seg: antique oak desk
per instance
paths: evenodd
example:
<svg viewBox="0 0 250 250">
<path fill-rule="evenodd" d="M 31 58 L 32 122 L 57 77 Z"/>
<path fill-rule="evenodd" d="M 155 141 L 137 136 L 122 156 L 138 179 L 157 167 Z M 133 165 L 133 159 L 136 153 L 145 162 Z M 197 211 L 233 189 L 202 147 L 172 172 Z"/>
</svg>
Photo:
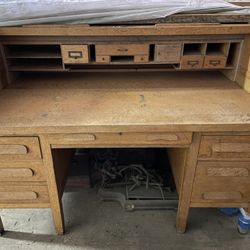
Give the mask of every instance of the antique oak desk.
<svg viewBox="0 0 250 250">
<path fill-rule="evenodd" d="M 178 232 L 185 232 L 190 207 L 250 207 L 250 115 L 250 67 L 249 63 L 250 49 L 250 25 L 245 22 L 236 24 L 159 24 L 116 26 L 58 25 L 46 25 L 0 28 L 0 203 L 0 208 L 51 208 L 57 234 L 64 234 L 63 210 L 61 200 L 68 167 L 73 148 L 126 147 L 161 147 L 166 148 L 170 161 L 179 197 L 176 227 Z"/>
</svg>

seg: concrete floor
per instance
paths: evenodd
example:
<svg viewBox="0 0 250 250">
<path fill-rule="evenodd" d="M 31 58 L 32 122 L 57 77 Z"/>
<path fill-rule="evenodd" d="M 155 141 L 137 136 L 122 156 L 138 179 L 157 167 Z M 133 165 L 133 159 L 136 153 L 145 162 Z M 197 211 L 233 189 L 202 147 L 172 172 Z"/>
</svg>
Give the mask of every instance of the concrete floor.
<svg viewBox="0 0 250 250">
<path fill-rule="evenodd" d="M 237 233 L 236 226 L 237 217 L 228 217 L 223 215 L 216 209 L 192 209 L 189 218 L 189 230 L 184 234 L 177 234 L 174 227 L 176 214 L 176 211 L 146 211 L 124 212 L 117 202 L 103 202 L 99 200 L 95 190 L 88 190 L 77 190 L 64 193 L 63 202 L 66 220 L 67 233 L 63 236 L 55 236 L 50 210 L 48 209 L 0 210 L 0 215 L 2 216 L 5 227 L 7 231 L 3 237 L 0 237 L 0 249 L 8 250 L 17 249 L 34 250 L 43 249 L 84 249 L 88 250 L 135 249 L 151 250 L 170 249 L 200 249 L 204 250 L 209 249 L 235 249 L 239 250 L 250 249 L 250 234 L 245 236 L 241 236 Z"/>
</svg>

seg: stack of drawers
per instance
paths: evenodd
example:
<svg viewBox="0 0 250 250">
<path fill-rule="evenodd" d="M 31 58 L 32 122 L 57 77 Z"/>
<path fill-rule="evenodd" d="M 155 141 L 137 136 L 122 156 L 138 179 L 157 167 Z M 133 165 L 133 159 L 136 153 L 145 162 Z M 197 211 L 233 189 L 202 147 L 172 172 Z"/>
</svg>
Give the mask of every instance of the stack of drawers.
<svg viewBox="0 0 250 250">
<path fill-rule="evenodd" d="M 250 200 L 250 135 L 244 135 L 203 135 L 201 141 L 193 189 L 191 202 L 198 205 L 202 203 L 202 206 L 220 206 L 231 207 L 243 206 L 248 207 Z"/>
<path fill-rule="evenodd" d="M 46 177 L 46 170 L 43 164 L 39 139 L 36 137 L 0 137 L 0 207 L 4 208 L 11 207 L 49 207 L 49 198 Z"/>
</svg>

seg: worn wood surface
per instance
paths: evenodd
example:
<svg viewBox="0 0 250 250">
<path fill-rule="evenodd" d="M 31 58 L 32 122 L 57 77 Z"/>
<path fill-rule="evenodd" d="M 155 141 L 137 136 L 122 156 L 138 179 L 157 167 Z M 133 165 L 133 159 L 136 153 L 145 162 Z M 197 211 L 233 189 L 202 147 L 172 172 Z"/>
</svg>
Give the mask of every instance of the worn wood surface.
<svg viewBox="0 0 250 250">
<path fill-rule="evenodd" d="M 192 202 L 196 203 L 199 202 L 203 202 L 207 203 L 207 206 L 212 203 L 221 203 L 225 202 L 230 203 L 247 203 L 249 200 L 250 189 L 248 184 L 250 179 L 249 175 L 250 167 L 249 162 L 226 162 L 228 161 L 213 162 L 199 162 L 197 168 L 194 184 L 192 195 Z"/>
<path fill-rule="evenodd" d="M 232 136 L 226 135 L 228 136 L 203 136 L 201 142 L 201 144 L 199 152 L 199 159 L 202 160 L 234 160 L 241 161 L 246 160 L 250 161 L 250 136 Z"/>
<path fill-rule="evenodd" d="M 22 133 L 53 132 L 57 133 L 64 132 L 86 132 L 116 131 L 120 132 L 131 131 L 140 131 L 153 129 L 155 131 L 163 130 L 200 131 L 233 131 L 250 131 L 249 109 L 250 103 L 249 94 L 219 73 L 209 73 L 187 72 L 185 73 L 129 73 L 123 74 L 115 73 L 52 75 L 48 74 L 20 79 L 10 89 L 6 89 L 0 92 L 0 111 L 1 115 L 0 132 L 5 133 L 17 132 Z"/>
<path fill-rule="evenodd" d="M 41 159 L 41 152 L 39 144 L 39 141 L 37 137 L 11 137 L 5 136 L 7 137 L 0 137 L 0 151 L 1 149 L 0 156 L 0 160 L 12 160 L 10 161 L 19 160 L 37 160 Z"/>
<path fill-rule="evenodd" d="M 176 226 L 177 232 L 184 233 L 186 229 L 189 210 L 190 205 L 191 201 L 191 197 L 196 169 L 197 159 L 199 148 L 201 135 L 198 133 L 194 133 L 193 140 L 193 142 L 188 150 L 186 155 L 182 155 L 186 158 L 185 161 L 185 170 L 178 173 L 182 174 L 178 177 L 181 178 L 181 186 L 179 190 L 179 200 L 177 216 L 176 221 Z"/>
<path fill-rule="evenodd" d="M 183 132 L 177 133 L 171 132 L 173 133 L 155 133 L 151 132 L 137 133 L 129 132 L 131 133 L 123 133 L 96 133 L 88 134 L 78 133 L 50 135 L 48 136 L 49 141 L 53 148 L 76 148 L 107 147 L 111 148 L 114 147 L 187 147 L 191 144 L 192 140 L 192 133 Z"/>
<path fill-rule="evenodd" d="M 64 218 L 62 206 L 61 195 L 59 192 L 61 189 L 61 187 L 57 187 L 62 183 L 57 183 L 56 169 L 54 168 L 51 147 L 47 140 L 46 136 L 42 135 L 40 137 L 42 152 L 43 150 L 43 162 L 46 167 L 46 172 L 48 189 L 50 205 L 54 222 L 55 228 L 56 233 L 60 235 L 64 233 L 65 230 L 64 225 Z"/>
<path fill-rule="evenodd" d="M 169 148 L 167 152 L 168 152 L 168 156 L 170 164 L 174 179 L 176 187 L 178 194 L 180 194 L 183 181 L 183 179 L 185 168 L 187 154 L 188 150 L 186 149 Z"/>
<path fill-rule="evenodd" d="M 46 181 L 46 166 L 43 166 L 42 162 L 40 161 L 32 161 L 28 162 L 24 161 L 17 161 L 13 160 L 15 161 L 0 161 L 0 180 L 2 183 L 5 182 L 15 181 L 19 182 L 28 181 L 37 181 L 35 182 L 42 181 Z"/>
</svg>

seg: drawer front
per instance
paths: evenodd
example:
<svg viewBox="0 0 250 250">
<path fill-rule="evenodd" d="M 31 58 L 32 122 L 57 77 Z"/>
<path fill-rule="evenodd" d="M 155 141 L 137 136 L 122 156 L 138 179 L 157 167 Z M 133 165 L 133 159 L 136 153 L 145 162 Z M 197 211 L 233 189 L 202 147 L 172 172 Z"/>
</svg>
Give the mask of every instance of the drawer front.
<svg viewBox="0 0 250 250">
<path fill-rule="evenodd" d="M 41 153 L 39 139 L 36 137 L 0 137 L 0 160 L 16 161 L 17 160 L 30 160 L 41 159 Z"/>
<path fill-rule="evenodd" d="M 106 44 L 104 45 L 97 45 L 95 46 L 96 52 L 96 56 L 120 56 L 126 56 L 145 55 L 149 55 L 149 45 L 147 44 Z"/>
<path fill-rule="evenodd" d="M 46 181 L 46 176 L 45 172 L 46 170 L 42 163 L 38 161 L 36 162 L 28 162 L 30 163 L 22 162 L 13 162 L 13 163 L 6 161 L 2 162 L 0 162 L 0 185 L 6 185 L 2 182 L 10 182 L 18 181 L 16 182 L 23 181 Z"/>
<path fill-rule="evenodd" d="M 49 203 L 49 199 L 48 190 L 47 186 L 44 183 L 43 185 L 39 183 L 37 185 L 26 183 L 18 185 L 14 184 L 11 182 L 7 183 L 5 183 L 5 186 L 0 186 L 0 205 L 3 204 L 30 204 Z"/>
<path fill-rule="evenodd" d="M 192 202 L 250 202 L 250 162 L 198 162 L 193 189 L 192 196 Z"/>
<path fill-rule="evenodd" d="M 199 159 L 219 160 L 228 159 L 246 159 L 250 158 L 250 136 L 203 136 L 201 140 L 201 143 L 199 153 Z"/>
<path fill-rule="evenodd" d="M 52 144 L 56 144 L 83 145 L 81 146 L 88 145 L 106 145 L 119 146 L 124 145 L 128 146 L 145 145 L 145 146 L 152 145 L 158 146 L 177 145 L 187 145 L 191 144 L 192 140 L 192 133 L 98 133 L 94 134 L 74 134 L 54 135 L 52 138 Z"/>
<path fill-rule="evenodd" d="M 226 66 L 227 57 L 225 56 L 218 56 L 214 55 L 208 56 L 210 55 L 206 56 L 205 57 L 204 64 L 204 68 L 212 69 L 221 68 L 225 68 Z"/>
<path fill-rule="evenodd" d="M 179 63 L 180 61 L 182 49 L 182 43 L 168 43 L 164 44 L 157 44 L 155 48 L 155 60 L 156 62 L 169 63 Z"/>
<path fill-rule="evenodd" d="M 89 63 L 89 52 L 88 45 L 61 45 L 61 51 L 64 65 L 65 64 L 82 64 Z"/>
<path fill-rule="evenodd" d="M 204 58 L 204 56 L 200 55 L 189 55 L 187 56 L 183 56 L 181 60 L 181 69 L 199 69 L 203 68 Z"/>
</svg>

